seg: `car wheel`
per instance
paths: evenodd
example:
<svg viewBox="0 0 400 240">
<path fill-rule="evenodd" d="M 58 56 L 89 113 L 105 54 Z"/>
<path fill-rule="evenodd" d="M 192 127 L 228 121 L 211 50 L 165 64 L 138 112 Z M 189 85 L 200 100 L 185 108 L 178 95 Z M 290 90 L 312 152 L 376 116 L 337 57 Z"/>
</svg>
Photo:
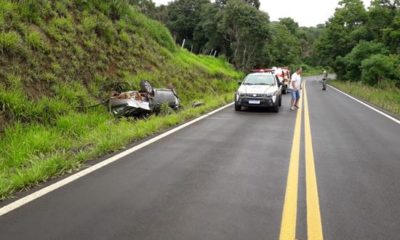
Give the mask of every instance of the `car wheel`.
<svg viewBox="0 0 400 240">
<path fill-rule="evenodd" d="M 148 80 L 144 80 L 140 82 L 140 91 L 143 92 L 153 95 L 154 94 L 154 90 L 150 83 L 151 82 L 146 81 Z"/>
<path fill-rule="evenodd" d="M 280 96 L 279 99 L 279 107 L 280 107 L 282 103 L 281 104 L 282 100 L 282 96 Z"/>
<path fill-rule="evenodd" d="M 235 111 L 241 111 L 241 106 L 236 104 L 235 102 Z"/>
<path fill-rule="evenodd" d="M 279 101 L 277 101 L 275 107 L 274 105 L 273 110 L 276 114 L 277 113 L 279 112 L 279 107 L 280 109 L 279 105 L 280 107 Z"/>
</svg>

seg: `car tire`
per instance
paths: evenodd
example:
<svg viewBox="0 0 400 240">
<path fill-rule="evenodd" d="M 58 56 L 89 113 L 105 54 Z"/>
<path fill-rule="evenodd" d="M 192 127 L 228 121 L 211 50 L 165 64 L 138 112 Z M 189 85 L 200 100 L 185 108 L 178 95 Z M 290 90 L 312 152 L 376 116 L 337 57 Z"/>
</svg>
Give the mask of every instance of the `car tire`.
<svg viewBox="0 0 400 240">
<path fill-rule="evenodd" d="M 273 112 L 278 113 L 280 108 L 279 105 L 280 107 L 280 103 L 279 102 L 281 101 L 277 101 L 275 106 L 273 108 Z"/>
<path fill-rule="evenodd" d="M 152 86 L 149 81 L 145 80 L 142 80 L 140 83 L 140 92 L 144 92 L 150 94 L 150 95 L 154 95 L 154 90 Z"/>
<path fill-rule="evenodd" d="M 241 106 L 236 104 L 235 102 L 235 111 L 241 111 Z"/>
<path fill-rule="evenodd" d="M 281 106 L 282 102 L 282 96 L 280 96 L 279 99 L 279 108 Z"/>
</svg>

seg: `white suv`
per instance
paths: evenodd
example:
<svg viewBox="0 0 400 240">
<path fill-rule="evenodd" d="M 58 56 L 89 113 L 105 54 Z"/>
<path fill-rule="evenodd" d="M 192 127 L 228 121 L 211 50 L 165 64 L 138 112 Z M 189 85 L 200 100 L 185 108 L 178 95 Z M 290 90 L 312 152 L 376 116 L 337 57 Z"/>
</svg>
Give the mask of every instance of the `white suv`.
<svg viewBox="0 0 400 240">
<path fill-rule="evenodd" d="M 252 73 L 246 76 L 244 80 L 240 84 L 239 88 L 235 94 L 235 110 L 240 111 L 242 107 L 257 107 L 272 108 L 275 112 L 279 112 L 279 108 L 281 105 L 281 85 L 279 81 L 275 75 L 269 72 L 261 72 L 257 73 Z"/>
</svg>

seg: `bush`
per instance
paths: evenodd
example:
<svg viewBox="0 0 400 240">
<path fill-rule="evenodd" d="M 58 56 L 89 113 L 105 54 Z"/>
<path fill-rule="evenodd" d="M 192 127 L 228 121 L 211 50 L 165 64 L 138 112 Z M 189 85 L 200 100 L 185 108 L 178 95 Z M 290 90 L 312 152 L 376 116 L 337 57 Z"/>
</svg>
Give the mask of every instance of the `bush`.
<svg viewBox="0 0 400 240">
<path fill-rule="evenodd" d="M 399 56 L 392 55 L 388 56 L 381 54 L 377 54 L 370 57 L 364 60 L 361 65 L 362 73 L 362 81 L 370 85 L 374 85 L 384 80 L 393 80 L 400 81 L 400 70 L 399 66 L 400 64 L 400 60 Z"/>
<path fill-rule="evenodd" d="M 357 81 L 361 79 L 361 67 L 362 61 L 366 59 L 370 56 L 374 54 L 388 54 L 389 52 L 387 48 L 381 43 L 361 41 L 358 45 L 354 47 L 352 51 L 343 58 L 341 58 L 340 65 L 338 61 L 338 63 L 343 69 L 339 73 L 343 73 L 343 77 L 349 80 L 353 81 Z"/>
</svg>

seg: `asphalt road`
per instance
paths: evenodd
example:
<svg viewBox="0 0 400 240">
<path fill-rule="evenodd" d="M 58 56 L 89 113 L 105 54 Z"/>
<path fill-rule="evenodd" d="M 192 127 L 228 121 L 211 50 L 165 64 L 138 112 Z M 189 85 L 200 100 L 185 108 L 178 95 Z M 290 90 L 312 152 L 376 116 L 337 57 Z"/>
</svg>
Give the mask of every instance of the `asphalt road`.
<svg viewBox="0 0 400 240">
<path fill-rule="evenodd" d="M 278 114 L 269 111 L 249 110 L 235 112 L 232 106 L 133 153 L 116 162 L 71 183 L 0 217 L 0 240 L 27 239 L 172 239 L 176 240 L 199 239 L 280 239 L 283 212 L 288 184 L 288 170 L 292 159 L 291 154 L 297 111 L 289 111 L 290 95 L 283 98 L 283 106 Z M 314 157 L 315 169 L 311 172 L 306 164 L 305 149 L 311 145 L 304 140 L 307 131 L 302 122 L 297 186 L 298 199 L 294 202 L 297 209 L 294 228 L 297 240 L 309 239 L 307 230 L 311 224 L 307 217 L 314 208 L 320 210 L 320 219 L 313 219 L 321 224 L 324 239 L 399 239 L 400 231 L 400 125 L 371 110 L 329 87 L 326 92 L 321 91 L 319 82 L 310 77 L 306 86 Z M 308 191 L 317 193 L 319 204 L 307 201 Z M 315 175 L 318 191 L 307 180 L 309 175 Z"/>
</svg>

